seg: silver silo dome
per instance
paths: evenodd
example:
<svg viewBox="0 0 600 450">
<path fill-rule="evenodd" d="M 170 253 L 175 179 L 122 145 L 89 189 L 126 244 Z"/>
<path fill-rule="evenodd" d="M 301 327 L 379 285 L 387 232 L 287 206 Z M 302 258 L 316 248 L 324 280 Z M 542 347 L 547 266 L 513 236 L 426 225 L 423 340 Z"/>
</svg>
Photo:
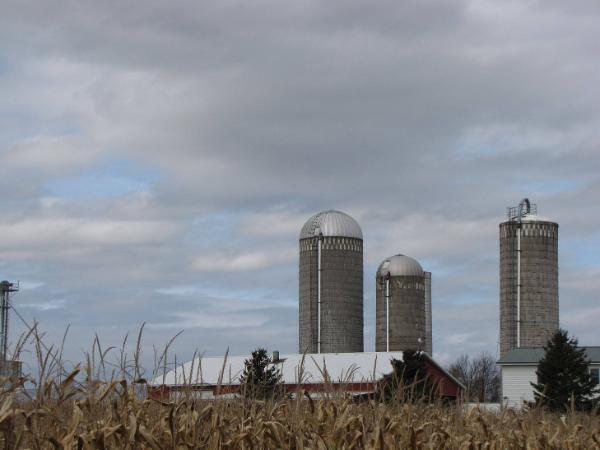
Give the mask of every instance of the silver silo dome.
<svg viewBox="0 0 600 450">
<path fill-rule="evenodd" d="M 333 210 L 327 210 L 319 213 L 311 217 L 304 225 L 301 230 L 299 238 L 301 240 L 314 237 L 321 235 L 327 237 L 345 237 L 363 240 L 362 231 L 358 223 L 350 216 L 342 212 Z"/>
<path fill-rule="evenodd" d="M 353 218 L 340 211 L 328 210 L 312 216 L 303 226 L 299 238 L 300 255 L 299 270 L 299 353 L 327 353 L 362 352 L 364 348 L 363 343 L 363 244 L 361 228 Z"/>
<path fill-rule="evenodd" d="M 551 219 L 537 215 L 537 206 L 525 198 L 515 207 L 507 208 L 507 220 L 499 225 L 500 255 L 500 353 L 501 357 L 515 347 L 543 347 L 559 326 L 558 269 L 558 224 Z"/>
<path fill-rule="evenodd" d="M 399 254 L 385 259 L 379 266 L 376 277 L 376 351 L 390 351 L 423 350 L 431 354 L 431 318 L 430 309 L 426 303 L 431 297 L 426 291 L 430 282 L 430 274 L 424 272 L 420 264 L 415 259 L 405 255 Z"/>
<path fill-rule="evenodd" d="M 424 274 L 422 267 L 418 261 L 413 258 L 402 254 L 399 254 L 385 259 L 380 265 L 378 269 L 378 276 L 413 276 L 422 277 Z"/>
</svg>

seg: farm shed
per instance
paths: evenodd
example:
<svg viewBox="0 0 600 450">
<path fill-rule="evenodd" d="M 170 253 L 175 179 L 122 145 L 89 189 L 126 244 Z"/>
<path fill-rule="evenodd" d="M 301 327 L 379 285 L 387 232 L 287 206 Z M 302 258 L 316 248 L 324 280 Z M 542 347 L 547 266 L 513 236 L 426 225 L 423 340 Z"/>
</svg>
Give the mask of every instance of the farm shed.
<svg viewBox="0 0 600 450">
<path fill-rule="evenodd" d="M 402 359 L 402 352 L 357 352 L 359 353 L 296 354 L 280 355 L 274 362 L 281 370 L 285 392 L 295 392 L 300 389 L 313 393 L 340 392 L 351 394 L 367 394 L 377 391 L 377 383 L 384 375 L 392 372 L 391 359 Z M 167 398 L 171 393 L 190 389 L 197 392 L 200 398 L 214 398 L 224 395 L 234 395 L 240 392 L 239 378 L 244 369 L 244 362 L 250 356 L 233 356 L 227 357 L 211 357 L 197 358 L 156 378 L 150 387 L 150 396 Z M 441 395 L 450 399 L 460 398 L 464 386 L 424 352 L 429 376 L 438 386 Z"/>
</svg>

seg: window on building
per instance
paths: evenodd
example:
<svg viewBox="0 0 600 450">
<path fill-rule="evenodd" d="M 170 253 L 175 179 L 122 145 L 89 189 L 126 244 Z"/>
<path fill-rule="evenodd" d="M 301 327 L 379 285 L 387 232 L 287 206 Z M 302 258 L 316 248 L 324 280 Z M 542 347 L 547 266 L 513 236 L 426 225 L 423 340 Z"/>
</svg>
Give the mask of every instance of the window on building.
<svg viewBox="0 0 600 450">
<path fill-rule="evenodd" d="M 592 377 L 592 379 L 597 383 L 595 384 L 600 384 L 600 368 L 591 368 L 590 370 L 590 374 Z"/>
</svg>

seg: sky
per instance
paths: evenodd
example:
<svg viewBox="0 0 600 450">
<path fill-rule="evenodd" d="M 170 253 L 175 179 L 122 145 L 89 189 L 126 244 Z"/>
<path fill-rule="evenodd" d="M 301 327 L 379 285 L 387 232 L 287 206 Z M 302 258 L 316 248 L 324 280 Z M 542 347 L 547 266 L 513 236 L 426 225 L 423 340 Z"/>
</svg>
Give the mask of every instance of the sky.
<svg viewBox="0 0 600 450">
<path fill-rule="evenodd" d="M 58 345 L 69 326 L 63 357 L 80 362 L 97 333 L 104 348 L 120 345 L 128 332 L 127 349 L 144 322 L 143 363 L 152 366 L 154 351 L 183 329 L 170 349 L 182 362 L 196 352 L 207 355 L 245 354 L 260 346 L 285 353 L 298 351 L 298 234 L 306 219 L 324 209 L 339 209 L 353 216 L 363 229 L 365 350 L 374 350 L 375 270 L 383 258 L 400 252 L 414 257 L 433 274 L 433 356 L 445 365 L 463 353 L 474 356 L 485 350 L 497 356 L 499 311 L 498 224 L 504 220 L 506 209 L 528 196 L 541 214 L 559 222 L 560 323 L 584 344 L 599 345 L 600 293 L 600 87 L 600 4 L 595 1 L 330 1 L 150 1 L 139 3 L 70 1 L 44 2 L 3 0 L 0 17 L 0 278 L 22 283 L 13 298 L 15 310 L 30 324 L 37 320 L 47 345 Z M 12 343 L 27 328 L 13 313 L 10 326 Z"/>
</svg>

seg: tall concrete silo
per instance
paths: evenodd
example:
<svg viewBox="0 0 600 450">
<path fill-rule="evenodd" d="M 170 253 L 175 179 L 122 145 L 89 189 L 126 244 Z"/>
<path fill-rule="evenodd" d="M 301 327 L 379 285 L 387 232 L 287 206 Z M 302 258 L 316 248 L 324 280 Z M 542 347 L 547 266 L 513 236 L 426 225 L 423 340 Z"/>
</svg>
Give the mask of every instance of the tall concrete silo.
<svg viewBox="0 0 600 450">
<path fill-rule="evenodd" d="M 515 207 L 507 208 L 507 220 L 499 225 L 500 241 L 500 356 L 502 357 L 513 348 L 534 346 L 539 347 L 543 346 L 559 326 L 558 271 L 558 225 L 555 221 L 537 215 L 537 207 L 525 198 Z"/>
<path fill-rule="evenodd" d="M 378 268 L 376 278 L 376 351 L 426 350 L 427 344 L 426 276 L 420 264 L 413 258 L 400 254 L 385 259 Z"/>
<path fill-rule="evenodd" d="M 353 218 L 342 212 L 330 210 L 316 214 L 307 221 L 301 231 L 299 239 L 300 256 L 299 261 L 299 351 L 311 353 L 363 352 L 363 238 L 361 228 Z"/>
</svg>

